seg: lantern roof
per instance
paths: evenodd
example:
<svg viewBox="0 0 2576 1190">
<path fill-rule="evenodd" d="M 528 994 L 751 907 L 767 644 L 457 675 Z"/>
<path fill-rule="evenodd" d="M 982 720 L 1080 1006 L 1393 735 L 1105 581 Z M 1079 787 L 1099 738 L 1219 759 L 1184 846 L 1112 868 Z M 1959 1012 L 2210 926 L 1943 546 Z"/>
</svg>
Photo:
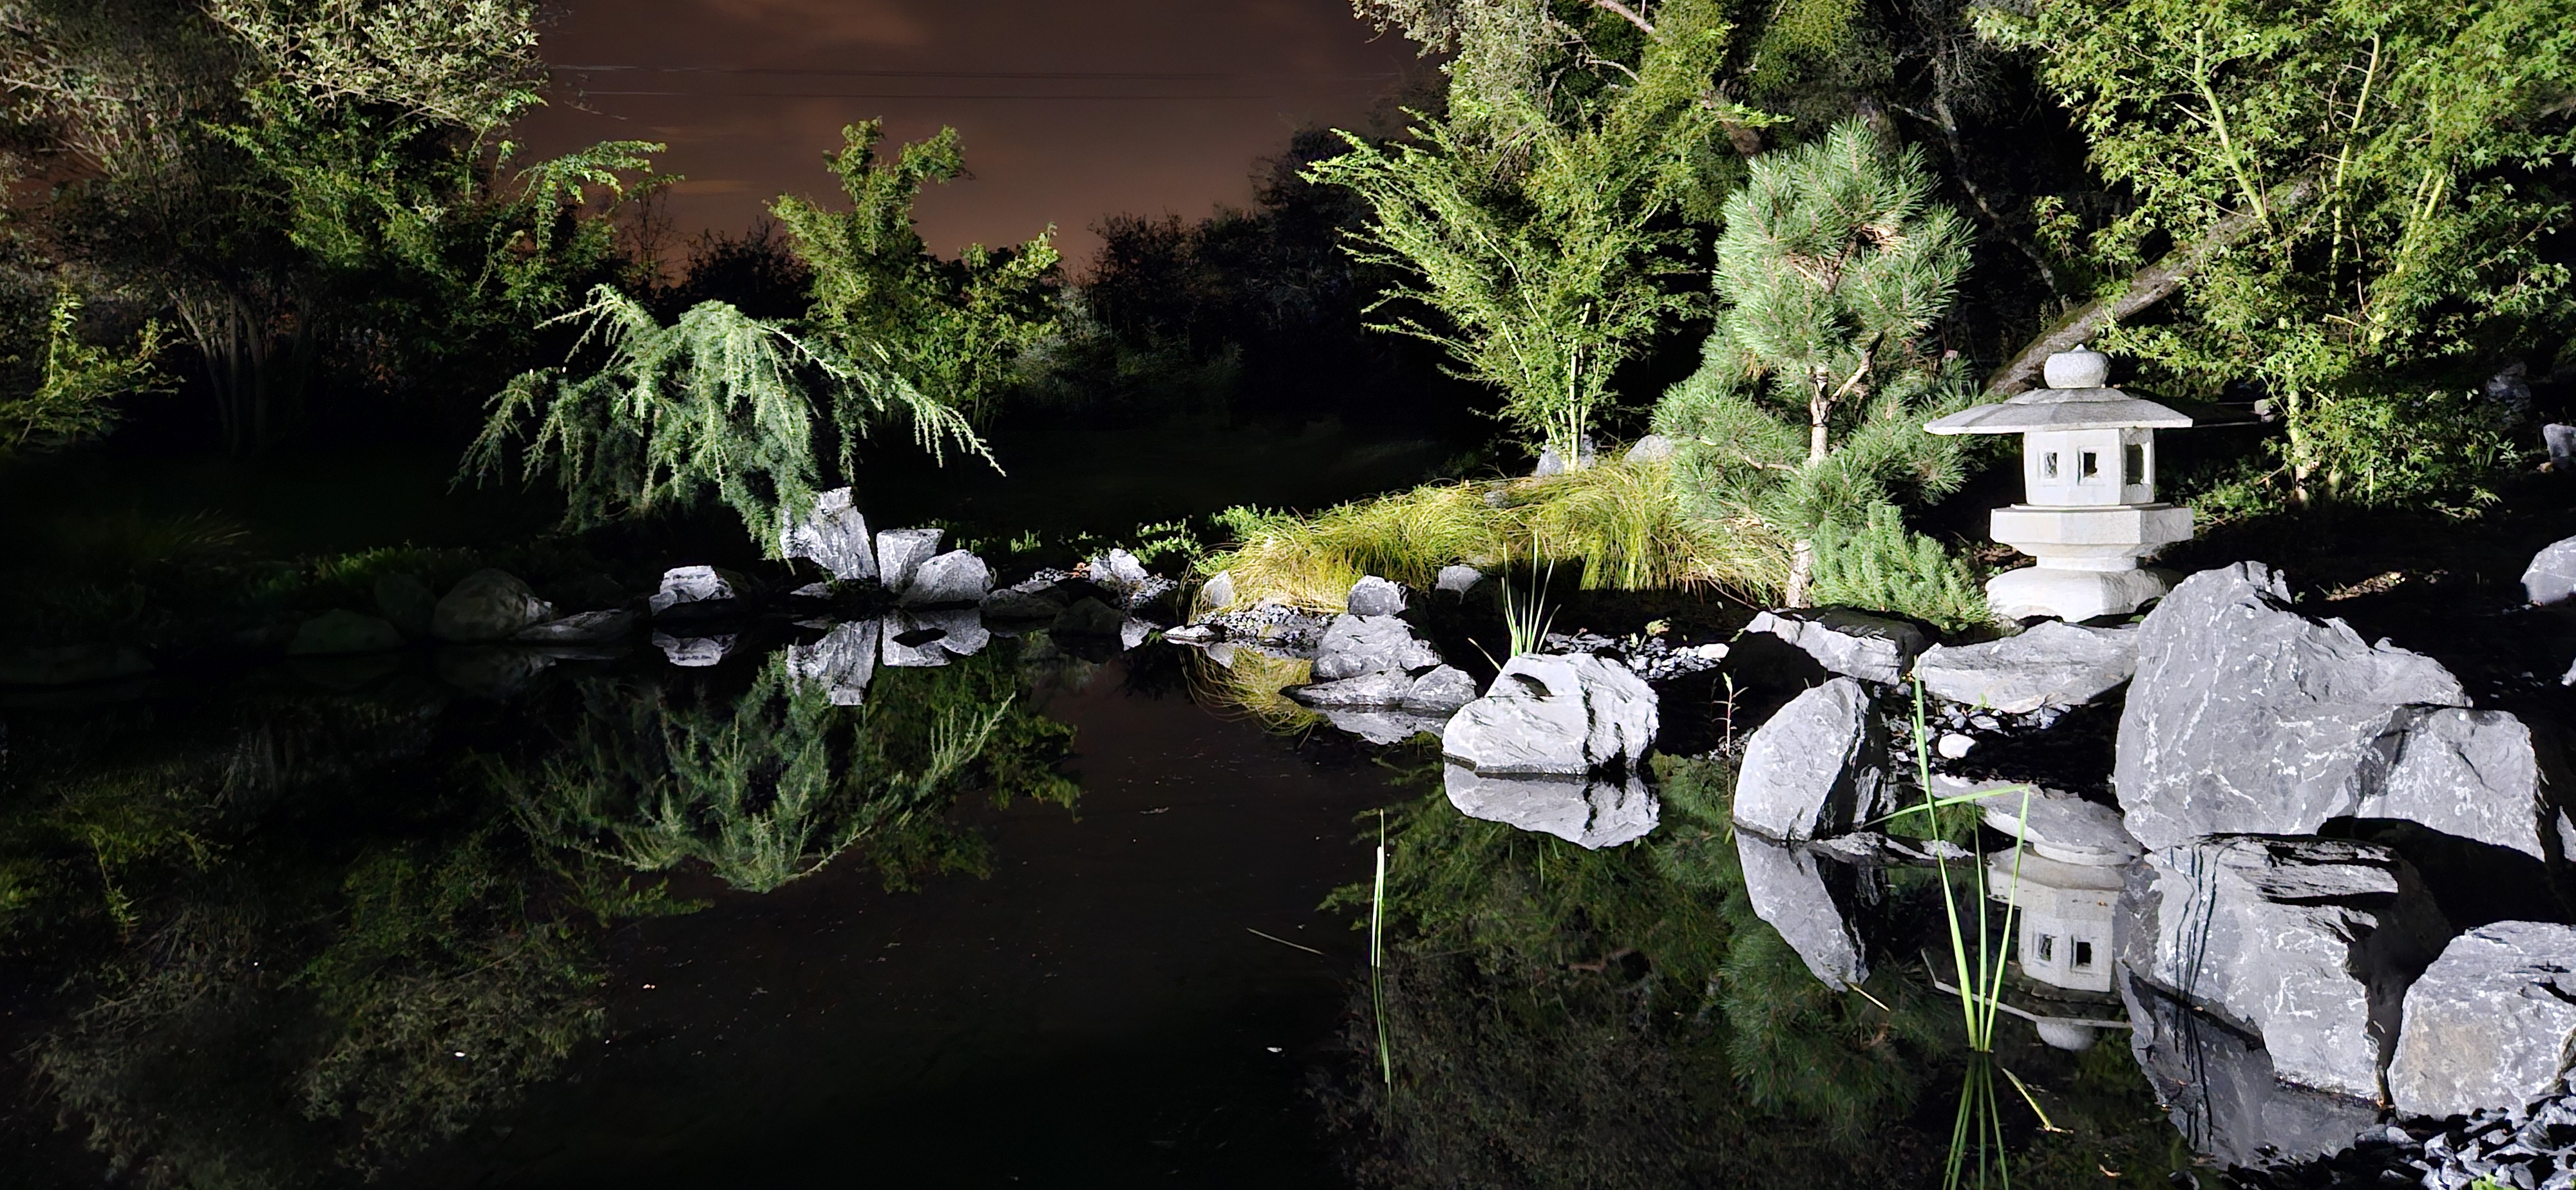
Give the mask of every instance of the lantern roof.
<svg viewBox="0 0 2576 1190">
<path fill-rule="evenodd" d="M 2131 396 L 2115 388 L 2094 387 L 2090 388 L 2033 390 L 2001 403 L 1975 406 L 1934 420 L 1924 427 L 1931 434 L 2017 433 L 2115 428 L 2182 429 L 2196 424 L 2192 416 L 2165 405 Z"/>
</svg>

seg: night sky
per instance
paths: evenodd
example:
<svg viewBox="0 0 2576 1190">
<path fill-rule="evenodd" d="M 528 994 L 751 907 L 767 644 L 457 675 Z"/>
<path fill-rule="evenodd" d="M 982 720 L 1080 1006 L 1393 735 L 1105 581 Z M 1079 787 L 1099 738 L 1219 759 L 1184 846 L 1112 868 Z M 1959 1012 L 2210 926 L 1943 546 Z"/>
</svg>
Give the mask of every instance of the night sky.
<svg viewBox="0 0 2576 1190">
<path fill-rule="evenodd" d="M 1054 222 L 1070 265 L 1079 270 L 1098 244 L 1088 228 L 1107 213 L 1205 215 L 1216 203 L 1245 204 L 1254 160 L 1277 152 L 1302 124 L 1357 125 L 1419 65 L 1400 36 L 1378 36 L 1340 0 L 570 0 L 566 16 L 547 30 L 542 51 L 556 70 L 552 105 L 517 130 L 533 151 L 550 154 L 605 138 L 667 141 L 660 168 L 687 175 L 668 200 L 676 233 L 748 228 L 774 194 L 792 192 L 842 201 L 822 162 L 843 124 L 883 116 L 892 139 L 916 139 L 947 123 L 959 128 L 972 178 L 926 193 L 918 209 L 925 241 L 945 255 L 967 242 L 1016 243 Z"/>
</svg>

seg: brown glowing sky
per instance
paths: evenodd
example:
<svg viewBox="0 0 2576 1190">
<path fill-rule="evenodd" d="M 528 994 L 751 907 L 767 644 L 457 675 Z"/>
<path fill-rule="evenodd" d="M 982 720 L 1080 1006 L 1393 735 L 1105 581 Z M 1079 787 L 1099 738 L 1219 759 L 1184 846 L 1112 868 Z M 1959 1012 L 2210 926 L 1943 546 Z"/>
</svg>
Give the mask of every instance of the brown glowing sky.
<svg viewBox="0 0 2576 1190">
<path fill-rule="evenodd" d="M 1070 264 L 1079 269 L 1098 244 L 1088 227 L 1106 213 L 1204 215 L 1213 205 L 1246 203 L 1253 160 L 1276 153 L 1302 124 L 1356 125 L 1415 63 L 1409 42 L 1376 35 L 1337 0 L 570 0 L 566 17 L 548 30 L 543 52 L 558 67 L 552 105 L 518 130 L 533 151 L 552 153 L 607 138 L 666 141 L 659 167 L 688 176 L 668 198 L 676 231 L 745 229 L 781 191 L 840 200 L 821 162 L 845 123 L 883 116 L 893 139 L 916 139 L 947 123 L 959 127 L 973 178 L 926 193 L 917 210 L 926 242 L 944 255 L 967 242 L 1018 242 L 1054 222 Z"/>
</svg>

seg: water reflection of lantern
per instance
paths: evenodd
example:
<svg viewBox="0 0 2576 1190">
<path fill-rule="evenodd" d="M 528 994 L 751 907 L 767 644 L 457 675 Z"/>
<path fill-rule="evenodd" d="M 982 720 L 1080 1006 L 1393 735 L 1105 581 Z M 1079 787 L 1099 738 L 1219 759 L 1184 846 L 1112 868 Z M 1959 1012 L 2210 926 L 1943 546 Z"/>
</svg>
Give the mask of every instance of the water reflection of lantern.
<svg viewBox="0 0 2576 1190">
<path fill-rule="evenodd" d="M 2139 560 L 2192 535 L 2192 509 L 2155 501 L 2155 429 L 2191 427 L 2192 416 L 2106 386 L 2109 357 L 2080 348 L 2050 355 L 2043 368 L 2048 387 L 1947 415 L 1924 427 L 1932 434 L 2022 433 L 2025 502 L 1993 511 L 1992 536 L 2035 559 L 2035 565 L 1999 574 L 1987 583 L 1989 602 L 1996 612 L 2011 619 L 2043 614 L 2071 621 L 2131 612 L 2170 589 L 2168 577 L 2139 567 Z"/>
<path fill-rule="evenodd" d="M 2017 907 L 2017 957 L 2025 976 L 2035 982 L 2069 990 L 2107 994 L 2113 990 L 2111 950 L 2115 904 L 2122 884 L 2121 868 L 2063 862 L 2024 847 L 1996 853 L 1988 858 L 1988 888 L 1995 900 L 2011 899 Z"/>
</svg>

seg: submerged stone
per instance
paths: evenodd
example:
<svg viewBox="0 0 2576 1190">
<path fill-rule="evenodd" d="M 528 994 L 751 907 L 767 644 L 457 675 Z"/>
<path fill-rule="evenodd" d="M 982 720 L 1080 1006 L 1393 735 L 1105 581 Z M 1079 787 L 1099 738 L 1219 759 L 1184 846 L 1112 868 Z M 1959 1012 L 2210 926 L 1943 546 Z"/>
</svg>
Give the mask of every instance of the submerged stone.
<svg viewBox="0 0 2576 1190">
<path fill-rule="evenodd" d="M 1736 839 L 1747 897 L 1757 916 L 1777 930 L 1817 979 L 1838 992 L 1867 980 L 1869 973 L 1866 949 L 1854 917 L 1857 902 L 1875 892 L 1883 877 L 1876 868 L 1858 868 L 1825 860 L 1806 848 L 1785 845 L 1739 830 Z"/>
<path fill-rule="evenodd" d="M 878 660 L 880 622 L 871 620 L 835 624 L 822 639 L 810 644 L 789 644 L 786 658 L 789 675 L 798 683 L 820 685 L 833 705 L 862 706 Z"/>
</svg>

